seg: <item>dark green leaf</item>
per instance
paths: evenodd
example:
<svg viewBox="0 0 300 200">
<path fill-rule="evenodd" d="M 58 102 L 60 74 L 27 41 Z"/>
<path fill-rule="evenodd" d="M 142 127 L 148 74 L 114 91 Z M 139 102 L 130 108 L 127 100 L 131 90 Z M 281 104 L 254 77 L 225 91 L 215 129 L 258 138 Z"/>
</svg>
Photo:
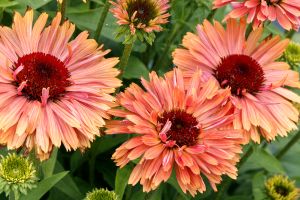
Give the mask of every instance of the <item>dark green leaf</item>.
<svg viewBox="0 0 300 200">
<path fill-rule="evenodd" d="M 261 200 L 265 198 L 265 193 L 263 191 L 264 187 L 265 177 L 263 172 L 261 172 L 257 173 L 253 178 L 252 183 L 252 192 L 255 200 Z"/>
<path fill-rule="evenodd" d="M 74 176 L 71 176 L 71 174 L 67 174 L 62 180 L 57 183 L 54 187 L 67 195 L 73 199 L 82 199 L 84 196 L 80 191 L 75 182 L 73 179 Z M 57 162 L 56 169 L 56 170 L 61 171 L 65 170 L 64 169 L 59 162 Z"/>
<path fill-rule="evenodd" d="M 127 66 L 124 73 L 124 78 L 129 79 L 136 78 L 138 79 L 142 77 L 147 78 L 149 73 L 149 72 L 146 67 L 144 63 L 140 61 L 137 57 L 131 56 L 130 58 Z"/>
<path fill-rule="evenodd" d="M 175 179 L 175 174 L 172 174 L 172 175 L 167 182 L 168 183 L 173 186 L 182 197 L 186 200 L 190 200 L 191 198 L 189 195 L 184 193 L 181 189 L 177 182 L 176 177 Z"/>
<path fill-rule="evenodd" d="M 47 160 L 42 163 L 41 166 L 43 172 L 44 178 L 46 178 L 50 177 L 53 173 L 55 166 L 57 158 L 57 154 L 58 150 L 55 146 L 52 153 L 50 159 Z"/>
<path fill-rule="evenodd" d="M 0 3 L 0 8 L 4 8 L 16 5 L 18 4 L 18 2 L 9 0 L 1 0 Z"/>
<path fill-rule="evenodd" d="M 25 6 L 28 6 L 34 9 L 37 9 L 47 4 L 53 0 L 15 0 L 20 4 L 21 4 Z"/>
<path fill-rule="evenodd" d="M 28 192 L 28 193 L 26 196 L 22 196 L 21 199 L 24 200 L 38 200 L 46 193 L 56 184 L 68 174 L 68 172 L 66 171 L 59 173 L 45 179 L 38 183 L 37 187 Z"/>
<path fill-rule="evenodd" d="M 124 194 L 124 192 L 128 183 L 128 180 L 130 176 L 132 169 L 133 168 L 129 165 L 127 165 L 121 169 L 118 169 L 116 174 L 115 185 L 115 192 L 120 199 L 122 199 Z"/>
<path fill-rule="evenodd" d="M 272 155 L 265 150 L 265 149 L 257 147 L 254 150 L 253 158 L 255 162 L 256 162 L 258 166 L 262 167 L 267 171 L 273 173 L 285 173 L 284 168 L 283 168 L 281 163 Z"/>
</svg>

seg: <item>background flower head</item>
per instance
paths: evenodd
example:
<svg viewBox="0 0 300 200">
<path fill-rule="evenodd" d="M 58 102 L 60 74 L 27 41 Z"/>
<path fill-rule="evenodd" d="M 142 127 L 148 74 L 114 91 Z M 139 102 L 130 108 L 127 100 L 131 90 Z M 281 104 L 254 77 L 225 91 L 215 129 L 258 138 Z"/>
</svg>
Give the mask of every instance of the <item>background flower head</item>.
<svg viewBox="0 0 300 200">
<path fill-rule="evenodd" d="M 155 31 L 158 32 L 162 30 L 161 25 L 166 24 L 170 15 L 171 14 L 167 13 L 169 6 L 169 0 L 117 0 L 116 2 L 112 1 L 110 2 L 114 7 L 110 10 L 116 18 L 118 23 L 121 27 L 118 33 L 120 35 L 124 34 L 128 36 L 124 40 L 131 40 L 134 38 L 145 39 L 151 44 L 153 41 L 155 36 L 153 32 Z"/>
<path fill-rule="evenodd" d="M 105 59 L 104 57 L 109 51 L 104 51 L 93 39 L 87 39 L 88 33 L 83 31 L 73 40 L 69 42 L 75 29 L 74 25 L 67 21 L 60 25 L 61 19 L 60 12 L 55 17 L 50 25 L 44 29 L 48 16 L 45 12 L 41 14 L 33 26 L 33 10 L 29 9 L 23 17 L 16 11 L 12 28 L 6 27 L 0 27 L 1 38 L 0 42 L 1 70 L 0 83 L 1 87 L 0 96 L 0 143 L 6 145 L 10 150 L 23 146 L 30 150 L 34 148 L 40 159 L 47 159 L 54 146 L 61 146 L 61 142 L 67 150 L 78 148 L 82 150 L 90 146 L 90 142 L 99 134 L 99 127 L 103 127 L 109 116 L 106 111 L 113 105 L 114 97 L 110 96 L 121 83 L 116 77 L 119 73 L 117 69 L 112 68 L 118 63 L 118 58 Z"/>
<path fill-rule="evenodd" d="M 95 189 L 92 191 L 87 193 L 87 194 L 84 200 L 118 200 L 118 198 L 114 191 L 110 191 L 106 189 L 101 188 L 99 189 Z"/>
<path fill-rule="evenodd" d="M 234 128 L 246 130 L 245 135 L 246 143 L 250 138 L 256 142 L 260 142 L 260 137 L 259 133 L 268 140 L 274 139 L 277 134 L 285 137 L 290 130 L 297 129 L 298 113 L 297 109 L 292 105 L 291 101 L 300 102 L 300 97 L 283 86 L 300 87 L 299 78 L 298 73 L 289 69 L 289 65 L 284 62 L 275 62 L 281 56 L 290 41 L 286 39 L 282 40 L 278 36 L 259 42 L 264 29 L 259 28 L 251 32 L 248 38 L 245 38 L 246 27 L 246 23 L 244 19 L 240 21 L 230 18 L 227 22 L 227 30 L 218 22 L 211 23 L 207 21 L 197 27 L 197 34 L 187 33 L 183 40 L 183 48 L 176 49 L 173 54 L 174 62 L 179 68 L 183 70 L 186 78 L 191 77 L 199 68 L 203 70 L 204 77 L 209 78 L 213 78 L 218 81 L 219 87 L 224 88 L 230 88 L 231 92 L 231 100 L 235 108 L 236 115 L 233 124 Z"/>
<path fill-rule="evenodd" d="M 293 29 L 298 30 L 300 25 L 300 6 L 298 0 L 240 0 L 242 1 L 234 0 L 215 0 L 213 4 L 214 4 L 214 8 L 219 8 L 231 3 L 234 9 L 227 15 L 225 19 L 232 18 L 239 18 L 247 15 L 247 24 L 252 22 L 254 27 L 257 27 L 265 21 L 268 20 L 273 21 L 277 20 L 282 27 L 287 30 Z"/>
<path fill-rule="evenodd" d="M 162 181 L 168 181 L 173 169 L 175 169 L 177 180 L 181 188 L 185 193 L 188 191 L 194 196 L 198 191 L 202 193 L 206 190 L 206 186 L 201 176 L 205 176 L 214 190 L 217 190 L 216 185 L 222 181 L 221 175 L 224 174 L 236 179 L 237 171 L 235 165 L 238 160 L 241 149 L 242 136 L 239 131 L 230 129 L 226 130 L 220 130 L 232 121 L 233 117 L 231 108 L 231 104 L 228 100 L 229 90 L 218 90 L 218 84 L 214 79 L 210 79 L 205 82 L 202 81 L 200 71 L 195 72 L 188 86 L 184 84 L 183 76 L 180 70 L 175 69 L 167 74 L 163 78 L 159 78 L 154 71 L 150 75 L 150 81 L 142 80 L 142 84 L 146 90 L 145 91 L 135 84 L 133 84 L 118 96 L 118 101 L 123 108 L 118 109 L 114 109 L 110 111 L 113 115 L 124 118 L 123 120 L 115 120 L 107 123 L 107 134 L 113 134 L 117 133 L 134 134 L 138 134 L 120 146 L 112 156 L 118 166 L 123 167 L 130 161 L 140 158 L 139 162 L 133 170 L 129 179 L 129 184 L 136 185 L 139 181 L 143 186 L 143 190 L 148 192 L 157 188 Z"/>
<path fill-rule="evenodd" d="M 20 194 L 27 194 L 27 191 L 37 186 L 34 184 L 36 183 L 38 179 L 36 175 L 36 170 L 32 162 L 27 158 L 22 157 L 17 155 L 14 152 L 13 154 L 9 154 L 5 157 L 1 155 L 0 166 L 0 192 L 5 192 L 6 196 L 10 195 L 12 192 L 17 200 L 18 198 L 19 200 Z"/>
<path fill-rule="evenodd" d="M 281 175 L 276 175 L 274 176 L 269 178 L 265 183 L 265 189 L 269 199 L 274 200 L 282 199 L 283 200 L 294 200 L 298 199 L 299 195 L 299 189 L 296 188 L 295 181 L 289 180 L 289 178 L 285 176 Z"/>
<path fill-rule="evenodd" d="M 298 71 L 299 71 L 300 63 L 300 45 L 297 43 L 291 41 L 286 49 L 283 54 L 281 58 L 281 60 L 287 62 L 293 70 Z"/>
</svg>

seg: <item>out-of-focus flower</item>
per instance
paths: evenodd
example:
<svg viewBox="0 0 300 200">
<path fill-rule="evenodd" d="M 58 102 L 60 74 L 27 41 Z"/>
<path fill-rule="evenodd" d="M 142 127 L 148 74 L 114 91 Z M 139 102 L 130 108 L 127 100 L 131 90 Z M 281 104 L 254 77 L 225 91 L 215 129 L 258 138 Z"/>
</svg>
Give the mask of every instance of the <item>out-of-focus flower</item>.
<svg viewBox="0 0 300 200">
<path fill-rule="evenodd" d="M 167 13 L 169 6 L 169 0 L 117 0 L 116 2 L 110 1 L 113 6 L 110 10 L 113 14 L 117 20 L 117 22 L 120 26 L 118 32 L 118 36 L 125 35 L 125 43 L 129 43 L 137 38 L 142 41 L 145 39 L 148 43 L 152 44 L 155 37 L 154 31 L 158 32 L 162 30 L 161 25 L 168 22 L 169 13 Z"/>
<path fill-rule="evenodd" d="M 187 33 L 183 40 L 183 48 L 176 49 L 173 55 L 175 64 L 184 71 L 184 76 L 188 78 L 199 69 L 203 69 L 204 79 L 212 78 L 216 80 L 220 88 L 230 88 L 231 92 L 231 100 L 235 108 L 236 115 L 233 123 L 234 129 L 245 129 L 245 142 L 249 142 L 250 137 L 253 141 L 260 142 L 260 134 L 267 140 L 273 140 L 277 135 L 286 136 L 290 130 L 297 129 L 296 123 L 298 119 L 299 112 L 290 101 L 300 102 L 300 97 L 296 94 L 284 87 L 285 86 L 295 87 L 299 88 L 300 86 L 298 73 L 289 69 L 289 65 L 284 62 L 275 62 L 281 56 L 290 41 L 286 39 L 281 41 L 280 37 L 278 36 L 259 42 L 264 28 L 261 27 L 251 32 L 248 38 L 245 38 L 246 27 L 246 23 L 244 19 L 239 22 L 234 19 L 227 20 L 227 27 L 226 31 L 218 21 L 213 24 L 207 21 L 197 27 L 197 34 Z"/>
<path fill-rule="evenodd" d="M 33 10 L 28 10 L 23 18 L 17 11 L 11 28 L 7 27 L 0 27 L 1 40 L 0 45 L 0 89 L 0 143 L 6 145 L 10 149 L 18 148 L 23 146 L 29 150 L 34 149 L 41 160 L 48 158 L 54 146 L 60 147 L 61 143 L 69 150 L 78 148 L 82 150 L 90 146 L 90 142 L 99 134 L 99 128 L 105 125 L 104 119 L 110 118 L 107 112 L 114 103 L 114 98 L 109 94 L 114 92 L 116 87 L 121 86 L 121 81 L 115 77 L 120 73 L 117 69 L 113 68 L 118 62 L 118 58 L 105 59 L 104 57 L 109 51 L 103 51 L 93 39 L 87 39 L 88 33 L 83 31 L 73 40 L 69 42 L 75 29 L 74 25 L 67 21 L 60 25 L 61 13 L 57 14 L 50 26 L 44 29 L 48 16 L 45 12 L 40 15 L 33 27 Z"/>
<path fill-rule="evenodd" d="M 293 70 L 298 71 L 299 71 L 300 63 L 300 46 L 299 44 L 294 42 L 290 42 L 288 46 L 282 56 L 281 59 L 289 64 Z"/>
<path fill-rule="evenodd" d="M 214 4 L 214 8 L 219 8 L 231 3 L 234 9 L 227 15 L 225 19 L 232 18 L 240 18 L 246 15 L 247 17 L 247 24 L 252 22 L 254 27 L 257 27 L 267 20 L 273 21 L 277 20 L 282 27 L 287 30 L 293 29 L 298 31 L 300 24 L 300 3 L 296 0 L 240 0 L 242 1 L 236 0 L 215 0 L 213 4 Z"/>
<path fill-rule="evenodd" d="M 205 176 L 214 190 L 218 190 L 215 185 L 221 182 L 223 174 L 235 179 L 238 173 L 235 165 L 239 160 L 239 154 L 241 150 L 242 135 L 239 131 L 230 129 L 222 130 L 227 124 L 232 123 L 233 117 L 230 100 L 228 102 L 229 90 L 219 90 L 217 81 L 212 78 L 203 83 L 201 71 L 195 72 L 188 85 L 184 84 L 183 76 L 180 70 L 175 69 L 163 78 L 159 78 L 154 71 L 150 75 L 150 81 L 142 80 L 142 84 L 146 91 L 133 83 L 125 92 L 118 95 L 118 101 L 123 108 L 111 110 L 111 114 L 125 119 L 107 122 L 107 134 L 138 134 L 120 146 L 112 156 L 118 166 L 123 167 L 130 161 L 141 158 L 133 170 L 129 179 L 129 184 L 136 185 L 139 181 L 143 186 L 143 190 L 148 192 L 157 188 L 163 180 L 167 182 L 174 168 L 177 180 L 183 192 L 189 192 L 194 196 L 198 191 L 202 193 L 207 189 L 201 176 Z"/>
<path fill-rule="evenodd" d="M 17 200 L 18 198 L 19 200 L 20 194 L 27 194 L 27 191 L 33 188 L 34 187 L 36 187 L 35 183 L 36 183 L 38 179 L 36 176 L 36 171 L 34 167 L 32 162 L 27 158 L 22 157 L 15 154 L 8 154 L 8 155 L 4 157 L 1 154 L 0 167 L 0 193 L 5 192 L 6 196 L 7 196 L 12 192 Z"/>
<path fill-rule="evenodd" d="M 87 195 L 85 199 L 86 200 L 118 200 L 118 198 L 114 191 L 110 191 L 106 189 L 100 188 L 102 189 L 96 189 L 91 192 L 87 193 Z"/>
<path fill-rule="evenodd" d="M 265 183 L 265 189 L 268 196 L 271 200 L 294 200 L 298 199 L 299 195 L 299 189 L 297 189 L 295 185 L 295 181 L 292 181 L 288 179 L 288 177 L 281 175 L 275 175 L 267 180 Z"/>
<path fill-rule="evenodd" d="M 57 0 L 57 3 L 58 1 L 61 5 L 62 4 L 63 0 Z M 85 3 L 88 1 L 86 0 L 81 0 Z"/>
</svg>

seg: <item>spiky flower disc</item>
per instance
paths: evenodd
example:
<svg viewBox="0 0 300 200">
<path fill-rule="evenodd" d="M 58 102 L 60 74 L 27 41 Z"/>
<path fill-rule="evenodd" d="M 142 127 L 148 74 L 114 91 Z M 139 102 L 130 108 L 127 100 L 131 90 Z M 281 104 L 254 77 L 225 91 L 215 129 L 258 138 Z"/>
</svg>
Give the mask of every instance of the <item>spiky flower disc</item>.
<svg viewBox="0 0 300 200">
<path fill-rule="evenodd" d="M 114 7 L 110 10 L 117 20 L 117 22 L 120 26 L 117 37 L 124 35 L 125 39 L 124 43 L 131 43 L 137 38 L 142 41 L 145 39 L 150 45 L 154 41 L 155 37 L 154 31 L 158 32 L 162 30 L 161 25 L 168 22 L 169 13 L 167 13 L 169 7 L 169 0 L 117 0 L 116 2 L 110 1 L 113 6 Z"/>
<path fill-rule="evenodd" d="M 288 179 L 288 177 L 281 175 L 275 175 L 267 180 L 265 184 L 265 187 L 267 194 L 271 200 L 296 200 L 299 196 L 299 190 L 296 188 L 295 183 L 295 182 Z"/>
<path fill-rule="evenodd" d="M 36 186 L 35 183 L 36 183 L 38 179 L 36 176 L 36 171 L 34 166 L 32 162 L 27 158 L 22 157 L 17 155 L 14 152 L 13 154 L 9 154 L 5 157 L 1 156 L 0 167 L 0 192 L 5 192 L 7 197 L 12 191 L 17 199 L 21 193 L 26 194 L 28 190 L 29 190 Z"/>
<path fill-rule="evenodd" d="M 85 199 L 86 200 L 118 200 L 118 198 L 114 191 L 110 191 L 106 189 L 101 188 L 99 189 L 95 189 L 91 192 L 87 193 L 87 195 Z"/>
<path fill-rule="evenodd" d="M 300 46 L 299 44 L 294 42 L 290 42 L 288 46 L 282 56 L 281 59 L 289 64 L 293 70 L 297 71 L 299 70 L 300 62 Z"/>
</svg>

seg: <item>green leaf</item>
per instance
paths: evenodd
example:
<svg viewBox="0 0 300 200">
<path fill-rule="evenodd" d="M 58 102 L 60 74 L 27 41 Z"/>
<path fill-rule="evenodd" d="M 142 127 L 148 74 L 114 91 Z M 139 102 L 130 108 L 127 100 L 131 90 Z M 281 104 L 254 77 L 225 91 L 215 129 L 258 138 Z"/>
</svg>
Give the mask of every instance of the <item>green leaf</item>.
<svg viewBox="0 0 300 200">
<path fill-rule="evenodd" d="M 128 139 L 127 135 L 107 135 L 104 137 L 102 137 L 98 139 L 93 143 L 91 148 L 92 156 L 96 156 L 109 150 L 118 145 L 122 143 L 127 139 Z"/>
<path fill-rule="evenodd" d="M 267 171 L 273 173 L 281 173 L 285 174 L 285 171 L 281 163 L 272 155 L 265 150 L 265 149 L 257 147 L 258 148 L 254 148 L 254 153 L 253 158 L 255 162 L 256 162 L 258 166 L 262 167 Z"/>
<path fill-rule="evenodd" d="M 174 173 L 173 173 L 171 177 L 168 179 L 167 183 L 168 183 L 173 186 L 182 197 L 186 200 L 190 200 L 191 198 L 190 196 L 186 194 L 181 190 L 180 186 L 179 186 Z"/>
<path fill-rule="evenodd" d="M 53 0 L 16 0 L 19 4 L 23 4 L 24 6 L 28 6 L 34 9 L 37 9 L 47 4 Z"/>
<path fill-rule="evenodd" d="M 258 173 L 253 177 L 252 182 L 252 192 L 255 200 L 260 200 L 265 199 L 265 193 L 263 191 L 264 187 L 265 177 L 263 172 L 260 172 Z"/>
<path fill-rule="evenodd" d="M 137 78 L 138 79 L 142 77 L 147 78 L 148 78 L 149 72 L 144 63 L 140 61 L 137 57 L 131 56 L 129 59 L 128 64 L 125 70 L 123 77 L 127 79 Z"/>
<path fill-rule="evenodd" d="M 115 192 L 120 199 L 123 199 L 124 192 L 128 183 L 128 180 L 130 176 L 132 169 L 133 168 L 129 165 L 127 165 L 121 169 L 120 168 L 117 170 L 115 182 Z"/>
<path fill-rule="evenodd" d="M 0 8 L 4 8 L 16 5 L 18 4 L 18 2 L 9 0 L 1 0 L 0 3 Z"/>
<path fill-rule="evenodd" d="M 152 192 L 147 194 L 149 195 L 149 199 L 148 197 L 147 200 L 161 200 L 162 198 L 162 192 L 164 187 L 163 186 L 165 185 L 161 185 L 161 186 Z"/>
<path fill-rule="evenodd" d="M 43 172 L 44 178 L 48 178 L 49 177 L 53 174 L 57 158 L 58 147 L 57 149 L 56 146 L 53 150 L 52 154 L 51 155 L 50 159 L 47 160 L 42 163 L 41 166 Z"/>
<path fill-rule="evenodd" d="M 74 176 L 71 176 L 71 174 L 67 174 L 62 180 L 57 183 L 54 187 L 67 195 L 73 199 L 83 199 L 84 197 L 84 196 L 80 191 L 75 182 L 73 179 Z M 58 161 L 56 165 L 56 170 L 63 171 L 64 169 Z"/>
<path fill-rule="evenodd" d="M 51 176 L 43 180 L 37 184 L 37 187 L 28 192 L 29 193 L 25 196 L 23 196 L 19 199 L 26 200 L 38 200 L 45 194 L 55 185 L 63 178 L 68 174 L 68 171 L 64 171 L 64 172 L 59 173 Z"/>
</svg>

